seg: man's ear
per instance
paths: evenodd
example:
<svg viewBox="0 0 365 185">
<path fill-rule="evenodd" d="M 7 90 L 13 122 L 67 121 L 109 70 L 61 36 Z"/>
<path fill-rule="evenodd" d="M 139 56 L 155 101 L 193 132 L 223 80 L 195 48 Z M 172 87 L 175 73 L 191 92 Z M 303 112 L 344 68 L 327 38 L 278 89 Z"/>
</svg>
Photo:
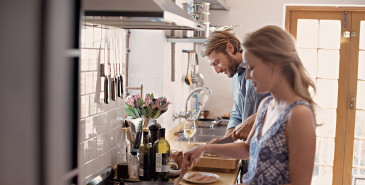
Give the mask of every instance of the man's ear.
<svg viewBox="0 0 365 185">
<path fill-rule="evenodd" d="M 227 53 L 229 53 L 233 54 L 234 52 L 234 48 L 232 44 L 231 43 L 227 43 L 226 45 L 226 49 L 225 49 Z"/>
</svg>

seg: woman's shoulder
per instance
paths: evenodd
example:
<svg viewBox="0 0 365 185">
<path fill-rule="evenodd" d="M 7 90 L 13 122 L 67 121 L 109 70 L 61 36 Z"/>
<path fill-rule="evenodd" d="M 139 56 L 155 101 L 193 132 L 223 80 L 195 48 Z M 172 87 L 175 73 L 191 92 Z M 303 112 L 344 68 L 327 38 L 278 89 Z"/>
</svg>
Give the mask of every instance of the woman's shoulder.
<svg viewBox="0 0 365 185">
<path fill-rule="evenodd" d="M 308 122 L 314 123 L 312 124 L 315 125 L 315 121 L 313 109 L 311 107 L 309 103 L 303 103 L 301 104 L 296 104 L 290 111 L 288 117 L 288 124 L 294 124 Z"/>
</svg>

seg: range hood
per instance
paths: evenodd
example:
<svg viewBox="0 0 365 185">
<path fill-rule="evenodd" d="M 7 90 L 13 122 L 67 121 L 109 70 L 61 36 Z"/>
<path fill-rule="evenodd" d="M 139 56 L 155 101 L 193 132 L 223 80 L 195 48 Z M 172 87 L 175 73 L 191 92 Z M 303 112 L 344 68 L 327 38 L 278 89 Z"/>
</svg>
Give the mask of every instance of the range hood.
<svg viewBox="0 0 365 185">
<path fill-rule="evenodd" d="M 118 27 L 125 29 L 151 29 L 174 30 L 204 30 L 203 24 L 201 24 L 170 0 L 82 0 L 82 7 L 85 17 L 85 22 L 100 24 Z M 95 17 L 88 17 L 93 16 Z"/>
</svg>

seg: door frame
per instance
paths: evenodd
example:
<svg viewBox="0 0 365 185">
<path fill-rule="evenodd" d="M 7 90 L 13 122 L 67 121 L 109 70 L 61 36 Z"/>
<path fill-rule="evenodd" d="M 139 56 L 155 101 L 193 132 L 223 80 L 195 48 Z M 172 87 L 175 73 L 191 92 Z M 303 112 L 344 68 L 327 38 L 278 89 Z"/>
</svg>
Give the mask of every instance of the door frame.
<svg viewBox="0 0 365 185">
<path fill-rule="evenodd" d="M 342 35 L 341 37 L 340 64 L 338 92 L 338 97 L 336 125 L 335 146 L 333 166 L 333 173 L 332 184 L 337 185 L 348 184 L 352 184 L 352 170 L 353 154 L 354 138 L 355 118 L 356 106 L 353 110 L 349 109 L 350 95 L 355 94 L 356 96 L 356 84 L 357 75 L 357 71 L 350 71 L 353 67 L 357 67 L 358 56 L 353 53 L 358 51 L 359 39 L 344 38 Z M 323 6 L 319 7 L 307 6 L 286 6 L 285 29 L 289 32 L 296 38 L 297 28 L 297 24 L 296 20 L 302 17 L 305 18 L 308 12 L 314 13 L 321 13 L 321 17 L 317 19 L 325 19 L 334 17 L 334 14 L 342 13 L 343 16 L 336 18 L 342 22 L 341 33 L 345 31 L 351 31 L 353 22 L 352 21 L 352 12 L 365 12 L 365 7 L 337 7 Z M 346 28 L 344 24 L 346 18 L 347 22 Z M 346 90 L 340 90 L 342 87 L 346 87 Z M 355 45 L 357 42 L 357 51 Z M 345 18 L 345 11 L 347 15 Z"/>
</svg>

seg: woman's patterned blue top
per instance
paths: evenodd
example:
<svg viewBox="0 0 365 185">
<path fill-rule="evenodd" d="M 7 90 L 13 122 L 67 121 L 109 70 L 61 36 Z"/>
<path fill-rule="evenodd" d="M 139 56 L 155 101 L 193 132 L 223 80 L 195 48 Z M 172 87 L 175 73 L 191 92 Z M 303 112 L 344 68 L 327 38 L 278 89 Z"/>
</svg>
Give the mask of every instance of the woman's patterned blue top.
<svg viewBox="0 0 365 185">
<path fill-rule="evenodd" d="M 302 100 L 298 100 L 293 103 L 287 108 L 284 111 L 279 117 L 278 119 L 268 131 L 258 139 L 258 135 L 261 131 L 261 127 L 263 119 L 267 111 L 268 105 L 270 101 L 274 97 L 270 96 L 265 102 L 259 116 L 259 120 L 254 134 L 250 142 L 249 163 L 248 172 L 244 175 L 243 179 L 243 183 L 253 185 L 270 185 L 285 184 L 290 183 L 289 164 L 289 158 L 288 147 L 286 143 L 285 132 L 287 121 L 288 116 L 290 112 L 295 106 L 300 104 L 308 106 L 313 112 L 312 106 L 306 101 Z"/>
</svg>

